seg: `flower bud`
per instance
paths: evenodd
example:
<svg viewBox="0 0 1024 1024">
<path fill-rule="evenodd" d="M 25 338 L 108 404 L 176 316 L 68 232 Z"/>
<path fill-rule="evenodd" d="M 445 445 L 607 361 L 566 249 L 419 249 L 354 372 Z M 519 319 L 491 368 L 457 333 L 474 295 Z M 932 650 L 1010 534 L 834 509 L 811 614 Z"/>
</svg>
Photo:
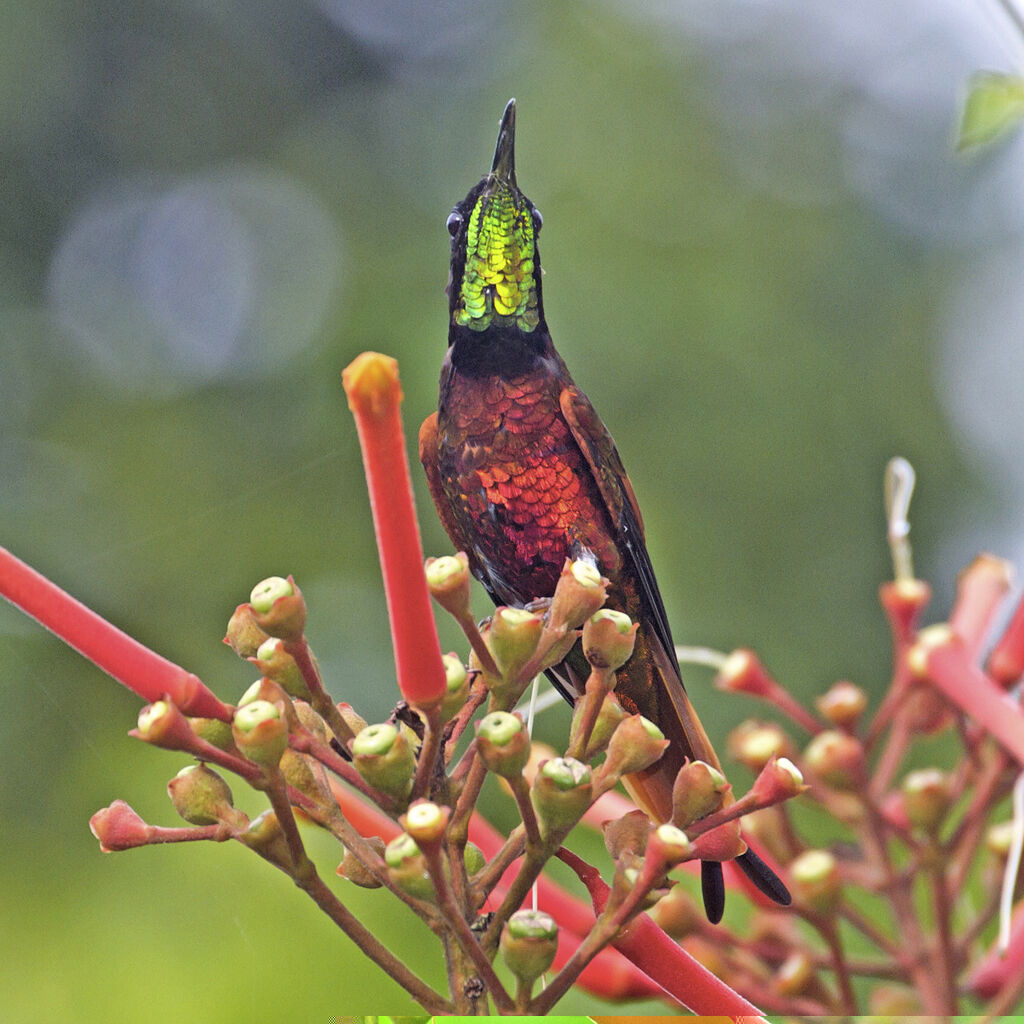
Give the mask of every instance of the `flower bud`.
<svg viewBox="0 0 1024 1024">
<path fill-rule="evenodd" d="M 200 739 L 223 751 L 234 750 L 234 742 L 230 723 L 217 719 L 193 717 L 188 717 L 188 723 L 193 733 Z"/>
<path fill-rule="evenodd" d="M 486 858 L 479 846 L 471 842 L 467 842 L 464 851 L 464 862 L 466 873 L 470 878 L 485 867 L 487 862 Z"/>
<path fill-rule="evenodd" d="M 531 788 L 531 799 L 540 822 L 543 834 L 557 833 L 564 834 L 576 823 L 590 804 L 592 797 L 592 778 L 590 768 L 573 758 L 556 757 L 542 763 Z"/>
<path fill-rule="evenodd" d="M 673 823 L 678 827 L 683 828 L 721 808 L 730 787 L 724 775 L 717 769 L 702 761 L 692 761 L 684 765 L 678 772 L 673 787 Z"/>
<path fill-rule="evenodd" d="M 306 607 L 301 592 L 290 575 L 288 578 L 270 577 L 262 581 L 254 587 L 250 599 L 256 624 L 269 635 L 287 640 L 299 640 L 303 636 L 306 618 Z"/>
<path fill-rule="evenodd" d="M 950 808 L 952 796 L 952 784 L 948 774 L 932 768 L 909 772 L 903 781 L 901 789 L 904 810 L 911 825 L 929 834 L 934 834 L 938 830 Z"/>
<path fill-rule="evenodd" d="M 337 870 L 337 874 L 361 888 L 371 889 L 380 888 L 382 884 L 378 877 L 346 848 L 345 855 Z M 379 856 L 383 857 L 385 846 L 383 839 L 377 836 L 366 837 L 365 841 Z"/>
<path fill-rule="evenodd" d="M 682 830 L 671 824 L 667 823 L 658 826 L 653 830 L 648 841 L 646 857 L 656 857 L 670 867 L 690 858 L 692 853 L 692 847 L 689 839 Z"/>
<path fill-rule="evenodd" d="M 695 900 L 681 885 L 675 885 L 666 895 L 653 906 L 649 912 L 657 925 L 671 937 L 678 940 L 700 929 L 704 919 L 704 913 Z"/>
<path fill-rule="evenodd" d="M 400 801 L 406 799 L 411 789 L 416 766 L 414 752 L 405 734 L 392 724 L 383 723 L 368 726 L 355 737 L 352 746 L 354 764 L 359 773 L 368 784 Z"/>
<path fill-rule="evenodd" d="M 512 681 L 516 679 L 536 650 L 543 627 L 543 620 L 539 615 L 521 608 L 501 607 L 494 612 L 488 637 L 488 642 L 496 663 L 506 681 Z"/>
<path fill-rule="evenodd" d="M 818 980 L 816 971 L 813 961 L 807 953 L 801 950 L 791 953 L 779 967 L 776 973 L 774 981 L 776 990 L 782 995 L 791 996 L 797 996 L 805 993 L 814 986 Z"/>
<path fill-rule="evenodd" d="M 330 786 L 323 768 L 318 761 L 307 755 L 286 747 L 281 757 L 279 767 L 286 783 L 321 806 L 329 806 L 332 800 Z"/>
<path fill-rule="evenodd" d="M 771 697 L 778 685 L 769 675 L 762 662 L 752 650 L 741 648 L 732 652 L 727 656 L 714 680 L 716 688 L 729 692 L 743 693 L 760 697 Z"/>
<path fill-rule="evenodd" d="M 279 709 L 290 729 L 297 727 L 298 721 L 291 699 L 284 689 L 275 681 L 267 677 L 262 677 L 249 686 L 238 701 L 238 707 L 242 707 L 258 701 L 279 705 Z"/>
<path fill-rule="evenodd" d="M 307 684 L 294 658 L 285 649 L 284 641 L 276 637 L 268 637 L 258 648 L 254 657 L 247 659 L 254 664 L 263 675 L 275 681 L 289 696 L 309 701 L 311 695 Z"/>
<path fill-rule="evenodd" d="M 257 700 L 236 709 L 232 725 L 235 743 L 241 753 L 248 759 L 268 768 L 277 766 L 288 743 L 288 726 L 278 707 L 268 701 Z"/>
<path fill-rule="evenodd" d="M 468 557 L 463 551 L 456 554 L 427 559 L 425 565 L 427 584 L 431 594 L 438 604 L 458 620 L 470 617 L 471 579 L 468 564 Z"/>
<path fill-rule="evenodd" d="M 267 810 L 253 820 L 245 831 L 236 836 L 242 843 L 270 862 L 287 870 L 292 867 L 292 859 L 286 838 L 275 813 L 271 810 Z"/>
<path fill-rule="evenodd" d="M 142 708 L 139 713 L 137 730 L 132 730 L 130 734 L 156 746 L 173 750 L 190 750 L 194 744 L 195 736 L 188 721 L 181 711 L 170 700 L 159 700 Z"/>
<path fill-rule="evenodd" d="M 436 804 L 428 800 L 418 800 L 409 807 L 401 822 L 406 831 L 419 846 L 440 842 L 452 810 L 448 807 Z"/>
<path fill-rule="evenodd" d="M 587 620 L 583 628 L 583 651 L 588 661 L 595 667 L 615 671 L 628 661 L 633 652 L 636 634 L 638 626 L 624 613 L 603 607 Z"/>
<path fill-rule="evenodd" d="M 599 768 L 602 783 L 622 775 L 641 771 L 653 764 L 661 757 L 669 742 L 655 724 L 637 713 L 629 716 L 620 723 L 609 741 L 606 759 Z"/>
<path fill-rule="evenodd" d="M 402 833 L 387 844 L 384 853 L 384 859 L 393 882 L 405 893 L 416 898 L 431 901 L 435 899 L 435 891 L 427 870 L 425 860 L 415 840 L 408 834 Z"/>
<path fill-rule="evenodd" d="M 245 603 L 237 606 L 229 621 L 224 642 L 230 646 L 240 658 L 248 658 L 254 656 L 258 647 L 267 639 L 268 634 L 257 625 L 254 612 L 251 604 Z"/>
<path fill-rule="evenodd" d="M 222 821 L 232 822 L 235 817 L 232 794 L 228 785 L 220 775 L 204 764 L 194 764 L 183 768 L 168 784 L 168 794 L 178 814 L 189 823 L 202 826 L 216 824 Z"/>
<path fill-rule="evenodd" d="M 148 844 L 152 829 L 124 800 L 115 800 L 111 805 L 96 812 L 90 819 L 90 829 L 100 844 L 102 852 L 116 852 Z"/>
<path fill-rule="evenodd" d="M 809 771 L 827 785 L 840 790 L 852 790 L 860 788 L 864 780 L 865 762 L 863 746 L 857 738 L 838 730 L 826 730 L 814 737 L 804 751 L 804 764 Z"/>
<path fill-rule="evenodd" d="M 771 759 L 760 772 L 752 788 L 759 805 L 764 806 L 780 803 L 802 793 L 808 788 L 804 783 L 802 774 L 793 762 L 786 757 Z"/>
<path fill-rule="evenodd" d="M 891 630 L 896 639 L 902 641 L 910 639 L 916 630 L 921 616 L 931 597 L 931 588 L 924 581 L 913 579 L 902 579 L 884 583 L 880 588 L 880 599 L 889 621 Z"/>
<path fill-rule="evenodd" d="M 1012 847 L 1015 827 L 1012 819 L 994 824 L 987 829 L 985 836 L 985 847 L 997 857 L 1003 860 L 1007 858 Z"/>
<path fill-rule="evenodd" d="M 307 731 L 320 742 L 329 743 L 329 731 L 322 717 L 307 703 L 297 699 L 292 704 L 297 726 Z"/>
<path fill-rule="evenodd" d="M 651 823 L 644 811 L 638 809 L 630 812 L 617 819 L 604 822 L 602 829 L 606 848 L 613 861 L 618 861 L 623 854 L 631 854 L 643 857 L 651 830 Z"/>
<path fill-rule="evenodd" d="M 790 866 L 790 886 L 793 896 L 797 903 L 817 913 L 829 913 L 835 909 L 841 894 L 842 885 L 838 865 L 833 855 L 826 850 L 809 850 L 797 857 Z"/>
<path fill-rule="evenodd" d="M 831 724 L 843 729 L 852 730 L 857 724 L 867 705 L 867 693 L 850 681 L 839 680 L 827 692 L 816 699 L 815 703 L 822 717 Z"/>
<path fill-rule="evenodd" d="M 588 741 L 584 759 L 588 761 L 607 748 L 612 736 L 619 725 L 629 716 L 613 692 L 607 692 L 604 697 Z M 584 701 L 577 701 L 574 712 L 570 729 L 569 748 L 573 747 L 580 727 L 584 705 Z"/>
<path fill-rule="evenodd" d="M 367 727 L 368 723 L 349 703 L 343 702 L 337 703 L 337 709 L 343 721 L 349 728 L 354 736 L 361 731 Z"/>
<path fill-rule="evenodd" d="M 727 739 L 727 746 L 730 756 L 753 772 L 760 772 L 773 757 L 795 757 L 793 743 L 779 724 L 747 720 L 731 731 Z"/>
<path fill-rule="evenodd" d="M 526 986 L 530 986 L 549 969 L 554 960 L 558 942 L 558 928 L 553 918 L 548 914 L 538 910 L 519 910 L 511 916 L 502 932 L 500 940 L 500 950 L 503 958 L 510 971 Z"/>
<path fill-rule="evenodd" d="M 446 681 L 446 691 L 440 706 L 440 710 L 442 721 L 446 722 L 452 719 L 462 710 L 469 696 L 471 685 L 471 679 L 460 658 L 453 652 L 443 655 L 442 659 L 445 671 Z"/>
<path fill-rule="evenodd" d="M 551 628 L 577 629 L 602 607 L 606 598 L 607 579 L 603 578 L 594 561 L 584 558 L 573 560 L 566 560 L 554 593 L 548 615 L 548 623 Z"/>
<path fill-rule="evenodd" d="M 488 714 L 476 725 L 476 746 L 489 770 L 502 777 L 510 779 L 521 775 L 530 755 L 530 736 L 520 716 L 510 712 L 496 711 Z"/>
</svg>

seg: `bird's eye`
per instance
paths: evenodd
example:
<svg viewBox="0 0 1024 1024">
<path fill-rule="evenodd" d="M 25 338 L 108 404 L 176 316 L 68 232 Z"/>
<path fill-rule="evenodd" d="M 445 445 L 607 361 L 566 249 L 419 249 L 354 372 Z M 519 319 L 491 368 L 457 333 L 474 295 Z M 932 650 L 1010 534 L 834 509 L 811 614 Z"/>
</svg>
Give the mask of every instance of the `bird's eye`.
<svg viewBox="0 0 1024 1024">
<path fill-rule="evenodd" d="M 450 235 L 454 237 L 457 235 L 463 221 L 462 215 L 457 211 L 453 210 L 446 220 L 446 227 Z"/>
<path fill-rule="evenodd" d="M 539 234 L 543 224 L 543 219 L 539 210 L 533 207 L 532 212 L 532 216 L 535 234 Z"/>
</svg>

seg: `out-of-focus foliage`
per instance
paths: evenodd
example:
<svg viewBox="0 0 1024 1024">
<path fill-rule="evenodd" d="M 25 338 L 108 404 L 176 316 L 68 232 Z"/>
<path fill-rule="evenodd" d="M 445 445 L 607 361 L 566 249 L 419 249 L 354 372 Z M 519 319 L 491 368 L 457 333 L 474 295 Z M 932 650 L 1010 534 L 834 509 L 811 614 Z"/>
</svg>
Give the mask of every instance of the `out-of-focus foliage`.
<svg viewBox="0 0 1024 1024">
<path fill-rule="evenodd" d="M 309 633 L 334 692 L 374 719 L 397 697 L 358 450 L 337 377 L 358 350 L 378 348 L 400 359 L 410 437 L 433 404 L 446 333 L 447 212 L 488 166 L 496 122 L 509 95 L 519 99 L 519 182 L 543 212 L 546 313 L 560 350 L 614 433 L 644 510 L 652 555 L 679 642 L 754 647 L 795 692 L 813 693 L 840 674 L 878 691 L 888 668 L 885 628 L 873 595 L 888 569 L 881 511 L 881 470 L 894 452 L 912 459 L 921 483 L 912 515 L 918 571 L 943 581 L 980 546 L 1017 556 L 1020 436 L 1022 145 L 1016 137 L 968 162 L 952 152 L 960 89 L 976 69 L 1006 66 L 1005 25 L 953 5 L 730 0 L 497 4 L 479 0 L 162 1 L 7 0 L 0 37 L 0 524 L 0 541 L 142 640 L 195 671 L 229 700 L 252 680 L 219 640 L 229 613 L 262 576 L 294 572 L 311 606 Z M 180 848 L 101 858 L 85 824 L 93 810 L 121 795 L 154 822 L 174 818 L 161 789 L 182 763 L 127 739 L 136 701 L 14 613 L 0 609 L 5 705 L 0 733 L 4 948 L 0 987 L 9 1019 L 134 1020 L 165 1008 L 197 1022 L 413 1009 L 283 882 L 236 850 Z M 692 673 L 693 698 L 718 738 L 750 710 Z M 384 935 L 440 984 L 428 943 L 399 913 L 373 919 Z M 448 550 L 421 486 L 426 549 Z M 352 906 L 373 917 L 375 894 L 353 891 Z M 565 1012 L 593 1010 L 593 999 L 571 996 Z M 565 716 L 539 728 L 556 739 Z"/>
</svg>

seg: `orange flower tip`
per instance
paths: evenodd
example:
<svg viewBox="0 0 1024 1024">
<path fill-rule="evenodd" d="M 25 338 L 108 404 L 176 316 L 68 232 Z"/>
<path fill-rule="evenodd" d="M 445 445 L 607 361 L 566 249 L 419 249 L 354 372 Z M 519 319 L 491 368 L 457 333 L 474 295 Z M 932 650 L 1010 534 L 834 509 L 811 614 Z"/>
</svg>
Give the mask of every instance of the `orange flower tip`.
<svg viewBox="0 0 1024 1024">
<path fill-rule="evenodd" d="M 268 613 L 279 598 L 291 596 L 295 593 L 291 581 L 279 576 L 272 576 L 261 581 L 253 588 L 250 598 L 250 603 L 255 611 L 262 614 Z"/>
<path fill-rule="evenodd" d="M 926 679 L 928 675 L 928 662 L 931 655 L 938 648 L 952 644 L 957 639 L 953 628 L 946 623 L 940 623 L 928 627 L 920 631 L 916 642 L 907 653 L 907 665 L 912 674 L 919 679 Z"/>
<path fill-rule="evenodd" d="M 402 393 L 399 381 L 398 364 L 394 358 L 374 352 L 363 352 L 344 369 L 342 378 L 350 409 L 355 413 L 369 415 L 379 419 L 388 410 L 396 407 L 402 401 Z"/>
<path fill-rule="evenodd" d="M 450 815 L 450 808 L 425 800 L 420 800 L 410 806 L 401 821 L 407 833 L 420 845 L 437 842 L 442 838 Z"/>
<path fill-rule="evenodd" d="M 715 686 L 724 691 L 745 693 L 757 696 L 766 696 L 774 691 L 774 682 L 768 674 L 760 660 L 752 650 L 740 648 L 727 655 L 714 681 Z"/>
</svg>

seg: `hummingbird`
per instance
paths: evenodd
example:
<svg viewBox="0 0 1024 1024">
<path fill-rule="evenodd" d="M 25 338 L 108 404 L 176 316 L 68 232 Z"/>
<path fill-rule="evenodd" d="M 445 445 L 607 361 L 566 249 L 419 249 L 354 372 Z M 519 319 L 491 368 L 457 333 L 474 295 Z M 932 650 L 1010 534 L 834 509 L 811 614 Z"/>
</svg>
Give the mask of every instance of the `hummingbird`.
<svg viewBox="0 0 1024 1024">
<path fill-rule="evenodd" d="M 497 605 L 521 606 L 553 592 L 566 558 L 592 558 L 609 582 L 607 605 L 628 614 L 639 626 L 633 657 L 617 672 L 615 694 L 627 712 L 642 714 L 658 726 L 671 743 L 653 767 L 625 778 L 626 789 L 653 821 L 671 821 L 673 780 L 686 760 L 700 759 L 720 770 L 720 763 L 683 685 L 666 612 L 646 546 L 640 508 L 612 438 L 584 392 L 575 383 L 552 341 L 544 311 L 538 238 L 543 222 L 538 210 L 517 185 L 515 160 L 516 102 L 511 99 L 502 115 L 491 169 L 451 211 L 446 224 L 451 240 L 448 347 L 441 371 L 438 408 L 421 426 L 418 449 L 437 512 L 454 546 L 468 555 L 470 568 Z M 725 847 L 756 886 L 778 903 L 789 904 L 789 895 L 781 881 L 742 840 L 734 822 Z M 548 673 L 557 689 L 572 704 L 586 682 L 587 666 L 578 647 Z M 702 888 L 706 913 L 714 923 L 722 919 L 725 894 L 721 862 L 702 861 Z"/>
</svg>

